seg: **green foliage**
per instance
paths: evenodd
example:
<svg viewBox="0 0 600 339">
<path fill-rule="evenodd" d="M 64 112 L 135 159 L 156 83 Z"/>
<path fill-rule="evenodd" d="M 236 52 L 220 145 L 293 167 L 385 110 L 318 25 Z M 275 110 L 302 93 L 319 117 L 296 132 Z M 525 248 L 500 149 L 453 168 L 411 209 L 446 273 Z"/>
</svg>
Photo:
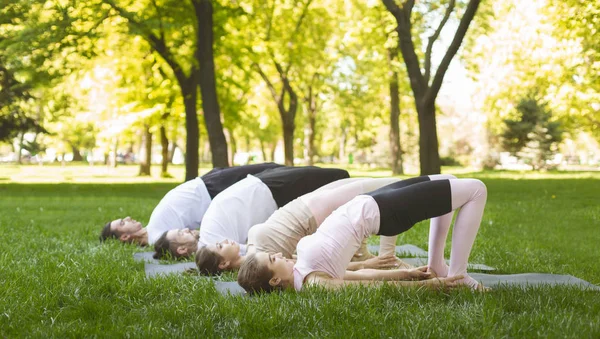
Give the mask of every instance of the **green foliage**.
<svg viewBox="0 0 600 339">
<path fill-rule="evenodd" d="M 520 96 L 524 88 L 535 88 L 567 132 L 590 132 L 600 140 L 600 91 L 598 77 L 599 71 L 600 49 L 596 39 L 600 5 L 598 1 L 524 1 L 511 0 L 500 2 L 482 2 L 482 13 L 476 17 L 473 34 L 466 45 L 464 59 L 472 77 L 478 81 L 478 93 L 483 98 L 482 108 L 488 115 L 490 129 L 493 134 L 501 133 L 502 122 L 510 113 L 514 99 Z"/>
<path fill-rule="evenodd" d="M 562 132 L 561 123 L 557 121 L 552 121 L 552 112 L 548 109 L 547 104 L 541 102 L 535 98 L 530 96 L 520 100 L 516 107 L 516 115 L 519 117 L 515 119 L 504 119 L 506 129 L 502 136 L 504 149 L 512 154 L 524 159 L 536 169 L 542 168 L 546 167 L 546 161 L 550 159 L 557 151 L 557 145 L 562 139 Z"/>
<path fill-rule="evenodd" d="M 24 141 L 22 148 L 23 149 L 27 151 L 33 156 L 37 155 L 37 154 L 45 152 L 47 148 L 44 144 L 40 143 L 36 138 L 36 140 L 30 141 Z"/>
<path fill-rule="evenodd" d="M 47 132 L 37 121 L 32 118 L 23 115 L 16 112 L 12 112 L 7 114 L 0 114 L 0 141 L 9 142 L 20 134 L 32 131 L 39 133 L 43 132 Z"/>
<path fill-rule="evenodd" d="M 597 37 L 599 33 L 600 21 L 600 1 L 596 0 L 583 1 L 579 0 L 567 0 L 565 1 L 549 1 L 545 11 L 546 19 L 553 27 L 552 35 L 561 42 L 570 42 L 577 47 L 573 50 L 578 54 L 565 66 L 565 82 L 569 85 L 570 90 L 566 99 L 572 122 L 577 127 L 590 132 L 600 141 L 600 45 Z"/>
<path fill-rule="evenodd" d="M 462 166 L 462 165 L 458 160 L 453 157 L 449 156 L 445 156 L 447 157 L 440 157 L 440 162 L 442 166 Z"/>
<path fill-rule="evenodd" d="M 86 150 L 92 150 L 96 145 L 96 136 L 97 132 L 98 132 L 93 123 L 86 123 L 76 122 L 72 125 L 65 125 L 64 127 L 65 129 L 61 131 L 61 135 L 68 144 L 75 150 L 85 149 Z"/>
</svg>

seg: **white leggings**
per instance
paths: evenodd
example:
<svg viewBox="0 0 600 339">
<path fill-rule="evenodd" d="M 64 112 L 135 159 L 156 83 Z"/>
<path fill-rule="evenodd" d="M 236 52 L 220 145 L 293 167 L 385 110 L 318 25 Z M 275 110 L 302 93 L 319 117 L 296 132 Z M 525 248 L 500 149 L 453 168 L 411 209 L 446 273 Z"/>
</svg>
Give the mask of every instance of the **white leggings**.
<svg viewBox="0 0 600 339">
<path fill-rule="evenodd" d="M 487 198 L 487 190 L 484 183 L 476 179 L 450 179 L 452 203 L 452 211 L 444 215 L 431 219 L 430 224 L 428 265 L 441 277 L 463 275 L 462 282 L 474 288 L 479 284 L 467 274 L 468 259 L 481 222 Z M 454 226 L 450 262 L 449 268 L 444 261 L 444 253 L 445 243 L 452 220 L 454 211 L 460 208 Z M 430 176 L 432 180 L 449 179 L 436 176 Z"/>
</svg>

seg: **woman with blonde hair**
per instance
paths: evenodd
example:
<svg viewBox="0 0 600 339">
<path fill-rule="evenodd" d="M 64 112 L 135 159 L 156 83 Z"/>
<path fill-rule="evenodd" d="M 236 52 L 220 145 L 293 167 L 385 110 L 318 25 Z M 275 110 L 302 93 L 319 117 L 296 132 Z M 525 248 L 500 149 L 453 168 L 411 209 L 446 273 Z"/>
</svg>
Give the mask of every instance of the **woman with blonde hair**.
<svg viewBox="0 0 600 339">
<path fill-rule="evenodd" d="M 299 291 L 308 284 L 322 285 L 328 288 L 337 288 L 347 285 L 378 285 L 383 280 L 399 280 L 404 278 L 394 274 L 386 275 L 385 271 L 375 272 L 347 272 L 346 267 L 363 239 L 373 234 L 391 236 L 404 232 L 420 221 L 433 218 L 430 229 L 428 271 L 439 278 L 420 281 L 394 281 L 399 286 L 442 286 L 451 287 L 462 285 L 475 289 L 482 289 L 481 285 L 467 274 L 468 258 L 481 221 L 487 197 L 487 188 L 481 181 L 474 179 L 446 179 L 442 180 L 427 180 L 408 186 L 403 186 L 395 183 L 366 194 L 359 195 L 339 208 L 328 217 L 314 234 L 303 238 L 297 245 L 297 263 L 278 255 L 263 253 L 251 254 L 242 265 L 238 274 L 238 283 L 249 293 L 293 288 Z M 459 209 L 453 232 L 450 266 L 446 265 L 443 257 L 445 242 L 452 219 L 452 211 Z"/>
</svg>

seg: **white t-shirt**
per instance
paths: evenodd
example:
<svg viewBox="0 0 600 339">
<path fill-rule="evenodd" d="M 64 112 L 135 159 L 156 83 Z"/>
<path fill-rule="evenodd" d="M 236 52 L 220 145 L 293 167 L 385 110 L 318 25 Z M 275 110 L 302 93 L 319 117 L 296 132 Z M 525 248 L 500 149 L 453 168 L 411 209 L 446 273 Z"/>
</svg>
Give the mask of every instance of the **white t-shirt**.
<svg viewBox="0 0 600 339">
<path fill-rule="evenodd" d="M 314 234 L 302 238 L 297 246 L 297 261 L 294 267 L 294 286 L 297 291 L 301 290 L 305 277 L 312 272 L 323 272 L 334 278 L 343 279 L 347 266 L 358 249 L 363 239 L 379 231 L 380 215 L 378 205 L 370 195 L 359 195 L 333 212 L 321 225 Z"/>
<path fill-rule="evenodd" d="M 261 180 L 249 174 L 246 178 L 234 184 L 217 195 L 208 209 L 205 214 L 200 232 L 199 246 L 216 243 L 225 240 L 232 240 L 241 245 L 240 250 L 242 254 L 245 254 L 247 241 L 249 229 L 254 225 L 265 222 L 278 208 L 270 190 Z"/>
<path fill-rule="evenodd" d="M 182 184 L 176 187 L 167 193 L 155 208 L 152 213 L 147 227 L 148 239 L 149 244 L 156 242 L 164 232 L 175 229 L 187 228 L 194 229 L 200 228 L 203 217 L 211 202 L 211 198 L 202 179 L 199 177 Z"/>
</svg>

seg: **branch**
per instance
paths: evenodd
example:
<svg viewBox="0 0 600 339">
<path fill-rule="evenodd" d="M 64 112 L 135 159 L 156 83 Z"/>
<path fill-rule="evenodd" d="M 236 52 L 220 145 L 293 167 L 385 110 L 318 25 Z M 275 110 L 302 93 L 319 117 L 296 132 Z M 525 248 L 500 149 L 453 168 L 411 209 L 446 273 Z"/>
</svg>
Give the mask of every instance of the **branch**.
<svg viewBox="0 0 600 339">
<path fill-rule="evenodd" d="M 159 23 L 160 37 L 164 42 L 165 38 L 163 24 L 162 17 L 160 13 L 159 8 L 156 2 L 156 0 L 152 0 L 152 3 L 155 8 L 158 17 Z"/>
<path fill-rule="evenodd" d="M 437 95 L 441 86 L 445 74 L 451 61 L 457 52 L 459 48 L 479 5 L 480 0 L 470 0 L 466 10 L 460 22 L 452 42 L 438 68 L 430 88 L 428 89 L 424 100 L 427 101 L 435 98 Z"/>
<path fill-rule="evenodd" d="M 446 10 L 445 14 L 438 27 L 435 31 L 433 35 L 429 37 L 427 46 L 425 54 L 425 61 L 424 66 L 425 70 L 425 74 L 424 78 L 426 83 L 429 84 L 431 68 L 431 58 L 432 48 L 434 43 L 438 38 L 443 28 L 447 22 L 455 6 L 455 0 L 450 0 L 448 7 Z"/>
<path fill-rule="evenodd" d="M 425 95 L 427 88 L 427 84 L 424 80 L 421 70 L 418 56 L 415 51 L 415 47 L 412 40 L 410 16 L 414 5 L 414 0 L 409 0 L 404 3 L 402 8 L 400 8 L 395 4 L 394 0 L 382 0 L 386 7 L 394 16 L 398 24 L 397 30 L 399 39 L 399 47 L 402 53 L 409 77 L 412 90 L 417 100 L 421 98 Z"/>
<path fill-rule="evenodd" d="M 134 14 L 117 5 L 113 0 L 104 0 L 105 3 L 109 4 L 112 8 L 118 12 L 121 17 L 127 19 L 132 29 L 145 39 L 150 45 L 165 61 L 172 69 L 179 82 L 183 85 L 187 79 L 181 66 L 175 61 L 174 57 L 170 52 L 163 39 L 155 35 L 152 31 L 136 20 Z"/>
<path fill-rule="evenodd" d="M 272 96 L 276 102 L 279 102 L 279 98 L 277 95 L 276 89 L 275 88 L 266 75 L 262 70 L 262 69 L 257 63 L 253 63 L 252 66 L 254 67 L 265 82 L 270 91 Z"/>
<path fill-rule="evenodd" d="M 275 8 L 275 4 L 273 1 L 273 5 L 271 7 L 270 15 L 268 16 L 267 31 L 265 41 L 269 41 L 270 39 L 272 24 Z"/>
<path fill-rule="evenodd" d="M 403 9 L 405 14 L 405 18 L 410 22 L 410 18 L 415 2 L 414 0 L 407 0 L 403 6 Z"/>
<path fill-rule="evenodd" d="M 583 115 L 588 121 L 597 127 L 600 127 L 600 120 L 598 120 L 588 115 Z"/>
<path fill-rule="evenodd" d="M 273 62 L 279 75 L 283 85 L 281 91 L 280 99 L 278 102 L 278 106 L 280 110 L 280 114 L 282 115 L 282 118 L 287 118 L 282 114 L 285 110 L 283 104 L 284 106 L 284 97 L 286 90 L 290 96 L 290 107 L 297 99 L 297 97 L 289 82 L 287 75 L 287 71 L 289 70 L 289 67 L 284 71 L 280 64 L 273 59 Z"/>
<path fill-rule="evenodd" d="M 289 43 L 292 44 L 294 43 L 295 39 L 298 34 L 300 30 L 301 25 L 308 11 L 308 8 L 312 2 L 312 0 L 308 0 L 305 5 L 299 18 L 295 28 L 290 37 Z M 291 61 L 289 61 L 285 71 L 286 76 L 291 66 Z M 291 60 L 291 56 L 290 54 L 290 58 Z"/>
<path fill-rule="evenodd" d="M 394 0 L 382 0 L 383 3 L 389 12 L 396 18 L 401 15 L 401 10 L 397 5 Z"/>
<path fill-rule="evenodd" d="M 290 43 L 294 41 L 296 36 L 299 32 L 301 25 L 305 17 L 306 17 L 306 13 L 308 12 L 308 8 L 310 5 L 312 1 L 313 0 L 308 0 L 305 5 L 302 11 L 300 18 L 299 18 L 295 28 L 290 37 Z"/>
</svg>

